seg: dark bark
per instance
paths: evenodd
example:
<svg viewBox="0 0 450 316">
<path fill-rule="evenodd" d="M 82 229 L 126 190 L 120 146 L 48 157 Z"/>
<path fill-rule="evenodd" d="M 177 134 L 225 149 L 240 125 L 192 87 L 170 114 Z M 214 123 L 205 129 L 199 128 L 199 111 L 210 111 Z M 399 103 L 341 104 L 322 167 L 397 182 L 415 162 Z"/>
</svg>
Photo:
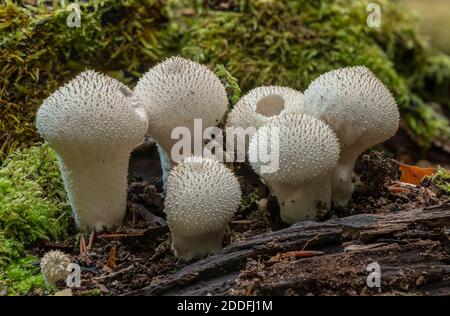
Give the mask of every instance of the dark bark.
<svg viewBox="0 0 450 316">
<path fill-rule="evenodd" d="M 370 262 L 378 262 L 382 270 L 382 290 L 396 293 L 412 291 L 416 293 L 449 294 L 450 265 L 449 248 L 450 205 L 386 214 L 363 214 L 322 222 L 301 222 L 281 230 L 252 237 L 242 242 L 230 244 L 219 253 L 189 264 L 180 271 L 127 295 L 159 295 L 252 294 L 364 294 L 368 291 L 366 283 L 367 274 L 366 267 Z M 276 254 L 300 250 L 322 250 L 325 254 L 306 258 L 267 260 Z"/>
</svg>

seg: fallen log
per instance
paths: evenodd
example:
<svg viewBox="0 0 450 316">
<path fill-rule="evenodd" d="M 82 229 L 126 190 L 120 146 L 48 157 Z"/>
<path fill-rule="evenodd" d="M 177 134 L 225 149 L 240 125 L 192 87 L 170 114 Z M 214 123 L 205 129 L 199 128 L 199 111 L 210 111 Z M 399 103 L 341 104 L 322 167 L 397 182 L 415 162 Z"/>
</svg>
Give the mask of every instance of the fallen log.
<svg viewBox="0 0 450 316">
<path fill-rule="evenodd" d="M 284 229 L 252 237 L 246 240 L 228 245 L 218 253 L 187 265 L 179 272 L 168 275 L 163 279 L 155 280 L 144 288 L 130 292 L 124 295 L 267 295 L 283 294 L 364 294 L 370 292 L 366 282 L 368 276 L 367 265 L 374 262 L 380 265 L 384 282 L 381 289 L 376 288 L 377 293 L 381 290 L 396 294 L 411 291 L 418 293 L 450 293 L 448 285 L 450 277 L 450 260 L 449 251 L 450 203 L 441 206 L 386 214 L 361 214 L 323 222 L 301 222 Z M 284 256 L 274 257 L 283 259 L 278 262 L 271 257 L 279 254 L 304 250 L 312 250 L 324 252 L 320 255 L 303 258 Z"/>
</svg>

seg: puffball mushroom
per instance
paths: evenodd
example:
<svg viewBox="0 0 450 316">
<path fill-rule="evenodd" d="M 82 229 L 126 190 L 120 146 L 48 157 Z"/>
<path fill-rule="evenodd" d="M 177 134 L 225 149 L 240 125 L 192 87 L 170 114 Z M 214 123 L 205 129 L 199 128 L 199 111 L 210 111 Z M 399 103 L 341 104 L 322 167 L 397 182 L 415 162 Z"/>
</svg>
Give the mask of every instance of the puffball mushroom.
<svg viewBox="0 0 450 316">
<path fill-rule="evenodd" d="M 232 172 L 222 164 L 212 159 L 193 156 L 186 158 L 169 172 L 165 205 L 165 211 L 172 236 L 172 249 L 177 257 L 187 261 L 202 256 L 219 251 L 222 247 L 223 236 L 228 223 L 240 204 L 241 192 L 238 181 Z"/>
<path fill-rule="evenodd" d="M 360 66 L 337 69 L 323 74 L 311 83 L 305 92 L 305 113 L 321 119 L 333 128 L 339 139 L 341 146 L 341 155 L 333 176 L 332 189 L 332 200 L 335 205 L 346 206 L 351 197 L 354 189 L 352 181 L 352 176 L 354 165 L 358 156 L 367 149 L 385 141 L 394 135 L 398 129 L 400 116 L 396 102 L 387 88 L 367 67 Z"/>
<path fill-rule="evenodd" d="M 299 114 L 303 112 L 303 95 L 301 92 L 288 87 L 276 86 L 262 86 L 251 90 L 237 102 L 233 109 L 228 116 L 227 122 L 227 126 L 232 127 L 241 127 L 245 129 L 251 127 L 259 128 L 269 122 L 274 118 L 281 114 L 291 112 Z"/>
<path fill-rule="evenodd" d="M 158 64 L 149 70 L 138 82 L 134 90 L 134 94 L 143 101 L 149 118 L 149 127 L 148 132 L 161 148 L 159 151 L 161 155 L 163 168 L 168 169 L 172 165 L 171 152 L 172 146 L 178 141 L 171 139 L 172 130 L 177 127 L 187 127 L 194 136 L 194 119 L 201 119 L 203 127 L 215 127 L 227 111 L 228 101 L 225 88 L 217 76 L 205 66 L 180 57 L 172 57 Z M 184 153 L 189 156 L 193 153 Z M 167 169 L 162 171 L 167 174 Z M 167 157 L 169 161 L 164 161 Z"/>
<path fill-rule="evenodd" d="M 66 280 L 67 276 L 69 275 L 69 271 L 67 271 L 67 268 L 70 263 L 70 257 L 66 254 L 58 250 L 48 251 L 41 260 L 40 266 L 45 282 L 50 285 L 54 285 L 58 282 Z"/>
<path fill-rule="evenodd" d="M 142 142 L 147 129 L 148 120 L 142 104 L 132 96 L 131 91 L 119 81 L 102 74 L 89 70 L 81 73 L 46 99 L 38 110 L 36 124 L 39 133 L 57 153 L 58 160 L 70 204 L 74 213 L 76 225 L 83 230 L 98 230 L 121 223 L 125 215 L 126 207 L 128 165 L 130 154 L 133 148 Z"/>
<path fill-rule="evenodd" d="M 303 220 L 313 220 L 317 215 L 319 208 L 329 208 L 331 196 L 331 174 L 339 158 L 339 145 L 336 135 L 328 125 L 317 119 L 308 115 L 292 113 L 285 113 L 275 118 L 270 122 L 258 130 L 252 138 L 249 145 L 249 161 L 254 171 L 259 174 L 277 199 L 280 207 L 280 216 L 283 221 L 290 224 Z M 272 160 L 272 168 L 268 168 L 268 160 L 263 158 L 265 153 L 270 153 Z M 275 159 L 278 164 L 273 164 Z"/>
</svg>

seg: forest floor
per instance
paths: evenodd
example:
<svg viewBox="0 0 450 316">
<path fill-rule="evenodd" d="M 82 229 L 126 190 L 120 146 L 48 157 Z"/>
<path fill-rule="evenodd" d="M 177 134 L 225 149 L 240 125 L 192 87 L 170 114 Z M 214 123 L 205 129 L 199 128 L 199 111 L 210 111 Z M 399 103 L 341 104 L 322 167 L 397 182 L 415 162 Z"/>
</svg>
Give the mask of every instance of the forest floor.
<svg viewBox="0 0 450 316">
<path fill-rule="evenodd" d="M 70 254 L 73 262 L 79 263 L 82 268 L 82 287 L 73 290 L 72 295 L 198 295 L 373 295 L 386 294 L 405 295 L 450 294 L 450 201 L 447 195 L 429 181 L 416 185 L 399 182 L 399 164 L 378 151 L 360 157 L 355 169 L 357 176 L 355 194 L 347 207 L 335 207 L 321 214 L 318 222 L 304 222 L 289 227 L 280 221 L 277 202 L 248 166 L 241 164 L 232 166 L 240 181 L 245 201 L 231 222 L 224 239 L 224 248 L 219 254 L 185 263 L 175 258 L 170 248 L 170 236 L 163 212 L 163 198 L 161 191 L 159 158 L 154 146 L 148 145 L 133 153 L 130 165 L 130 180 L 126 226 L 119 230 L 98 234 L 94 239 L 84 235 L 81 242 L 73 227 L 73 237 L 63 243 L 42 243 L 35 246 L 33 253 L 40 257 L 48 250 L 58 249 Z M 369 288 L 366 283 L 369 273 L 366 267 L 375 261 L 381 268 L 381 288 Z"/>
</svg>

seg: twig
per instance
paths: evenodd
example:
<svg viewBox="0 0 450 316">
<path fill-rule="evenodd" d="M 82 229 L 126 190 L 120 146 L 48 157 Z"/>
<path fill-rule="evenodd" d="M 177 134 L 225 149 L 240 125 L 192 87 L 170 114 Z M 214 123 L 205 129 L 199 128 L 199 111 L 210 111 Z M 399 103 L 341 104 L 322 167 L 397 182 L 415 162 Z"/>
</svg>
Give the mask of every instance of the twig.
<svg viewBox="0 0 450 316">
<path fill-rule="evenodd" d="M 92 231 L 90 236 L 88 246 L 87 244 L 87 249 L 88 251 L 92 249 L 95 238 L 95 231 L 96 230 Z"/>
<path fill-rule="evenodd" d="M 112 247 L 111 247 L 107 263 L 107 265 L 110 269 L 115 270 L 116 262 L 116 245 L 113 241 Z"/>
<path fill-rule="evenodd" d="M 87 253 L 87 248 L 85 239 L 83 234 L 81 234 L 80 237 L 80 254 L 84 254 Z"/>
<path fill-rule="evenodd" d="M 313 241 L 319 237 L 319 235 L 317 235 L 307 241 L 306 242 L 302 249 L 302 251 L 304 251 L 308 245 L 309 243 Z"/>
<path fill-rule="evenodd" d="M 252 221 L 250 220 L 235 220 L 230 222 L 232 223 L 230 224 L 241 225 L 248 225 L 252 224 Z"/>
</svg>

